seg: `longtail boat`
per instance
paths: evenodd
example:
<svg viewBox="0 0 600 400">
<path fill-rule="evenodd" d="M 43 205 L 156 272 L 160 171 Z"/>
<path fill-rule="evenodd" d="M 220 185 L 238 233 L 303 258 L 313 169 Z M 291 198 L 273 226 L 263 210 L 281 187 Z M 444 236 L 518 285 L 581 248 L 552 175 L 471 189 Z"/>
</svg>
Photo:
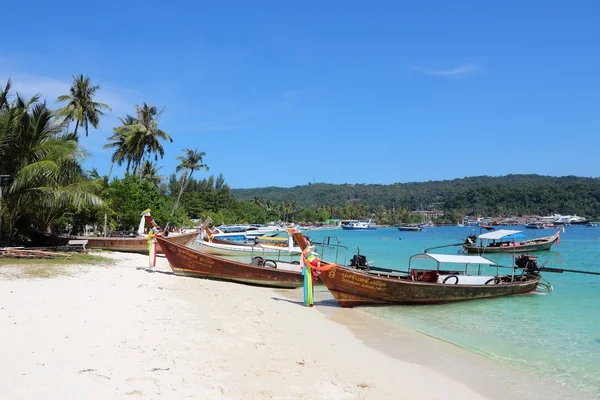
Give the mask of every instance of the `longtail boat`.
<svg viewBox="0 0 600 400">
<path fill-rule="evenodd" d="M 27 233 L 34 246 L 52 247 L 67 246 L 71 240 L 86 241 L 86 249 L 97 249 L 115 251 L 148 254 L 148 236 L 140 234 L 143 232 L 144 222 L 149 226 L 153 226 L 154 222 L 147 209 L 142 215 L 138 232 L 138 236 L 126 237 L 113 237 L 109 236 L 105 237 L 89 236 L 62 236 L 50 234 L 33 229 Z M 198 232 L 192 232 L 188 233 L 171 233 L 168 237 L 175 243 L 185 245 L 191 242 L 198 236 Z M 162 253 L 161 249 L 157 247 L 157 253 Z"/>
<path fill-rule="evenodd" d="M 201 236 L 193 243 L 193 247 L 205 253 L 220 256 L 259 256 L 271 258 L 285 256 L 298 256 L 302 253 L 302 249 L 296 244 L 291 236 L 287 238 L 254 238 L 252 242 L 248 243 L 225 240 L 214 237 L 208 228 L 204 228 L 201 232 Z"/>
<path fill-rule="evenodd" d="M 403 304 L 431 304 L 499 297 L 534 292 L 540 283 L 549 291 L 551 286 L 540 282 L 541 277 L 537 265 L 537 260 L 534 256 L 524 255 L 517 260 L 521 270 L 513 268 L 510 274 L 500 274 L 498 265 L 492 261 L 480 256 L 421 253 L 410 257 L 408 272 L 369 266 L 364 256 L 355 257 L 351 266 L 342 266 L 313 258 L 311 262 L 306 258 L 307 248 L 303 254 L 303 262 L 312 264 L 319 273 L 319 279 L 324 283 L 338 303 L 343 307 L 350 307 L 364 305 Z M 436 262 L 435 268 L 413 268 L 412 260 L 432 260 Z M 481 274 L 482 267 L 496 267 L 496 274 Z M 452 264 L 452 268 L 441 268 L 441 263 Z M 477 274 L 470 274 L 476 264 Z"/>
<path fill-rule="evenodd" d="M 520 233 L 523 231 L 513 230 L 501 230 L 485 233 L 478 236 L 472 235 L 467 238 L 463 246 L 467 253 L 483 254 L 488 253 L 528 253 L 538 251 L 550 250 L 553 245 L 560 242 L 560 229 L 552 236 L 530 239 L 525 239 L 525 236 Z"/>
<path fill-rule="evenodd" d="M 262 286 L 285 288 L 296 288 L 303 285 L 303 278 L 301 274 L 301 266 L 297 264 L 265 259 L 261 257 L 254 257 L 251 263 L 231 260 L 201 252 L 174 242 L 171 238 L 156 236 L 155 238 L 162 249 L 175 275 L 196 277 L 237 282 Z"/>
<path fill-rule="evenodd" d="M 49 234 L 43 232 L 31 230 L 29 236 L 34 246 L 45 247 L 54 247 L 67 246 L 70 240 L 87 240 L 86 249 L 93 249 L 148 254 L 148 241 L 147 237 L 111 237 L 75 236 L 61 236 Z M 172 234 L 168 237 L 174 242 L 184 245 L 193 241 L 197 236 L 198 232 L 190 232 L 192 233 Z M 157 248 L 158 254 L 163 252 Z"/>
</svg>

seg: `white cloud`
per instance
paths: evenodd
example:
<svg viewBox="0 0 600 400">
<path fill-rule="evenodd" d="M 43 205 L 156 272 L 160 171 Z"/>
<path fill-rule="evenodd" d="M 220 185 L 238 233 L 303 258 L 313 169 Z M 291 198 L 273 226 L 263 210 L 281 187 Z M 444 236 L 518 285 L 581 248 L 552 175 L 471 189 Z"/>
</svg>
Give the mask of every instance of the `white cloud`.
<svg viewBox="0 0 600 400">
<path fill-rule="evenodd" d="M 51 107 L 60 106 L 56 101 L 57 97 L 68 93 L 73 81 L 61 80 L 45 76 L 30 74 L 11 74 L 6 72 L 0 71 L 0 82 L 6 82 L 9 78 L 13 81 L 12 91 L 20 94 L 27 98 L 39 94 L 44 98 Z M 100 89 L 97 93 L 96 101 L 108 104 L 112 108 L 112 112 L 107 112 L 107 114 L 114 114 L 118 117 L 133 112 L 133 107 L 141 96 L 139 92 L 130 89 L 120 88 L 110 84 L 105 84 L 92 80 L 92 83 L 100 85 Z"/>
<path fill-rule="evenodd" d="M 113 85 L 93 80 L 91 83 L 101 85 L 95 100 L 109 105 L 113 111 L 105 111 L 105 116 L 101 119 L 99 129 L 91 131 L 85 143 L 86 147 L 94 152 L 102 151 L 102 146 L 110 135 L 113 127 L 119 123 L 118 118 L 134 112 L 134 105 L 141 102 L 142 94 L 132 89 L 123 88 Z M 42 100 L 46 100 L 51 109 L 59 107 L 61 103 L 56 103 L 57 96 L 68 94 L 73 80 L 64 80 L 41 75 L 22 73 L 12 73 L 0 70 L 0 85 L 3 85 L 10 78 L 12 82 L 12 94 L 17 93 L 26 98 L 39 94 Z"/>
<path fill-rule="evenodd" d="M 429 69 L 417 68 L 418 71 L 425 74 L 430 75 L 444 77 L 457 77 L 469 75 L 479 72 L 479 68 L 473 64 L 467 64 L 455 68 L 442 70 L 433 70 Z"/>
<path fill-rule="evenodd" d="M 28 98 L 38 94 L 42 96 L 42 100 L 46 99 L 49 104 L 53 104 L 58 96 L 64 94 L 68 93 L 70 85 L 69 83 L 46 77 L 30 75 L 11 76 L 3 74 L 0 74 L 0 82 L 4 82 L 11 78 L 13 92 L 18 93 L 24 97 Z"/>
</svg>

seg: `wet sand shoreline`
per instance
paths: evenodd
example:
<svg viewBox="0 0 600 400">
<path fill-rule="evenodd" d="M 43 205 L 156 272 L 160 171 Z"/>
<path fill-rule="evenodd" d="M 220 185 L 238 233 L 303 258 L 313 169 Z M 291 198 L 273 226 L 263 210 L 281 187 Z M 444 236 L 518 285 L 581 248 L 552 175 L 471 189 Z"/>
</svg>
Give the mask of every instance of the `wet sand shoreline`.
<svg viewBox="0 0 600 400">
<path fill-rule="evenodd" d="M 524 400 L 534 399 L 557 400 L 570 399 L 593 400 L 590 395 L 575 391 L 531 373 L 524 373 L 458 346 L 394 322 L 389 321 L 370 314 L 367 307 L 345 308 L 339 307 L 334 299 L 324 286 L 315 286 L 315 308 L 322 312 L 328 319 L 344 326 L 366 346 L 394 358 L 426 367 L 464 384 L 488 398 L 501 400 L 505 399 Z M 301 305 L 303 300 L 301 291 L 291 291 L 275 290 Z"/>
</svg>

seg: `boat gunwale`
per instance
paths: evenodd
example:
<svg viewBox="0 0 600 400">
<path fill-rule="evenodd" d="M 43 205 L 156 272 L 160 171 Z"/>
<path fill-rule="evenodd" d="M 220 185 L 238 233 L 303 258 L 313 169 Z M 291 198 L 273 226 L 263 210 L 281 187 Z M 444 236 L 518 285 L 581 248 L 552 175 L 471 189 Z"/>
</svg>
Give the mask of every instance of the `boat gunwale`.
<svg viewBox="0 0 600 400">
<path fill-rule="evenodd" d="M 391 276 L 388 274 L 380 274 L 374 271 L 363 270 L 337 264 L 322 262 L 322 264 L 327 264 L 332 265 L 332 269 L 334 268 L 339 269 L 353 273 L 367 276 L 371 276 L 375 275 L 378 279 L 388 280 L 392 282 L 399 282 L 418 285 L 447 287 L 452 286 L 484 287 L 489 288 L 495 286 L 505 286 L 509 285 L 518 286 L 517 284 L 525 284 L 539 279 L 536 277 L 522 281 L 509 282 L 496 285 L 475 284 L 463 285 L 447 284 L 435 282 L 412 281 L 409 274 L 404 274 L 396 276 Z M 486 275 L 477 275 L 455 274 L 459 276 L 488 276 Z M 436 271 L 433 269 L 412 269 L 419 271 Z M 496 275 L 492 276 L 490 274 L 490 278 L 496 277 Z M 502 276 L 509 276 L 509 274 L 501 275 Z M 401 277 L 407 278 L 409 279 L 400 279 Z M 529 277 L 531 275 L 525 275 Z"/>
<path fill-rule="evenodd" d="M 232 260 L 227 258 L 197 250 L 193 248 L 171 242 L 168 238 L 157 236 L 156 238 L 162 249 L 161 241 L 165 241 L 169 244 L 183 248 L 184 250 L 193 252 L 210 259 L 215 259 L 226 264 L 235 264 L 237 267 L 254 269 L 258 271 L 266 271 L 275 272 L 279 274 L 294 276 L 302 275 L 300 271 L 296 272 L 282 269 L 260 266 L 242 262 L 237 260 Z M 196 273 L 205 273 L 187 268 L 181 268 L 173 266 L 169 259 L 169 263 L 172 269 L 187 270 L 193 271 Z M 164 254 L 168 259 L 169 253 L 163 249 Z M 271 260 L 273 261 L 286 263 L 285 261 Z"/>
</svg>

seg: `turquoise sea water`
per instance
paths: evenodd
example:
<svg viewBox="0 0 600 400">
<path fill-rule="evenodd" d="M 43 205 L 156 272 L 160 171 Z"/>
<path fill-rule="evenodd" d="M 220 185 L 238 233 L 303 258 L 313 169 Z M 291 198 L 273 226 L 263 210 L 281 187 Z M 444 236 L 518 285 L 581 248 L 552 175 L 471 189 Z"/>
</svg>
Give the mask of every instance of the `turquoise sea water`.
<svg viewBox="0 0 600 400">
<path fill-rule="evenodd" d="M 440 305 L 410 306 L 362 307 L 368 312 L 378 317 L 396 322 L 478 353 L 519 370 L 533 372 L 541 377 L 596 397 L 600 398 L 600 276 L 565 273 L 544 273 L 543 277 L 553 285 L 554 291 L 549 294 L 534 294 Z M 409 257 L 429 247 L 460 242 L 470 233 L 479 234 L 479 229 L 471 227 L 431 227 L 422 232 L 401 232 L 394 228 L 381 228 L 370 231 L 316 230 L 307 232 L 312 240 L 319 242 L 326 236 L 337 236 L 348 249 L 340 251 L 338 263 L 348 262 L 357 249 L 377 266 L 406 271 Z M 536 253 L 540 265 L 546 262 L 548 267 L 575 269 L 600 272 L 600 227 L 567 226 L 561 236 L 560 244 L 548 251 Z M 512 255 L 487 255 L 487 257 L 503 265 L 511 265 Z M 539 230 L 523 230 L 528 237 L 550 236 L 554 229 Z M 449 247 L 431 252 L 456 254 L 461 247 Z M 336 251 L 325 250 L 324 259 L 332 260 Z M 505 229 L 522 229 L 522 227 L 511 227 Z"/>
</svg>

